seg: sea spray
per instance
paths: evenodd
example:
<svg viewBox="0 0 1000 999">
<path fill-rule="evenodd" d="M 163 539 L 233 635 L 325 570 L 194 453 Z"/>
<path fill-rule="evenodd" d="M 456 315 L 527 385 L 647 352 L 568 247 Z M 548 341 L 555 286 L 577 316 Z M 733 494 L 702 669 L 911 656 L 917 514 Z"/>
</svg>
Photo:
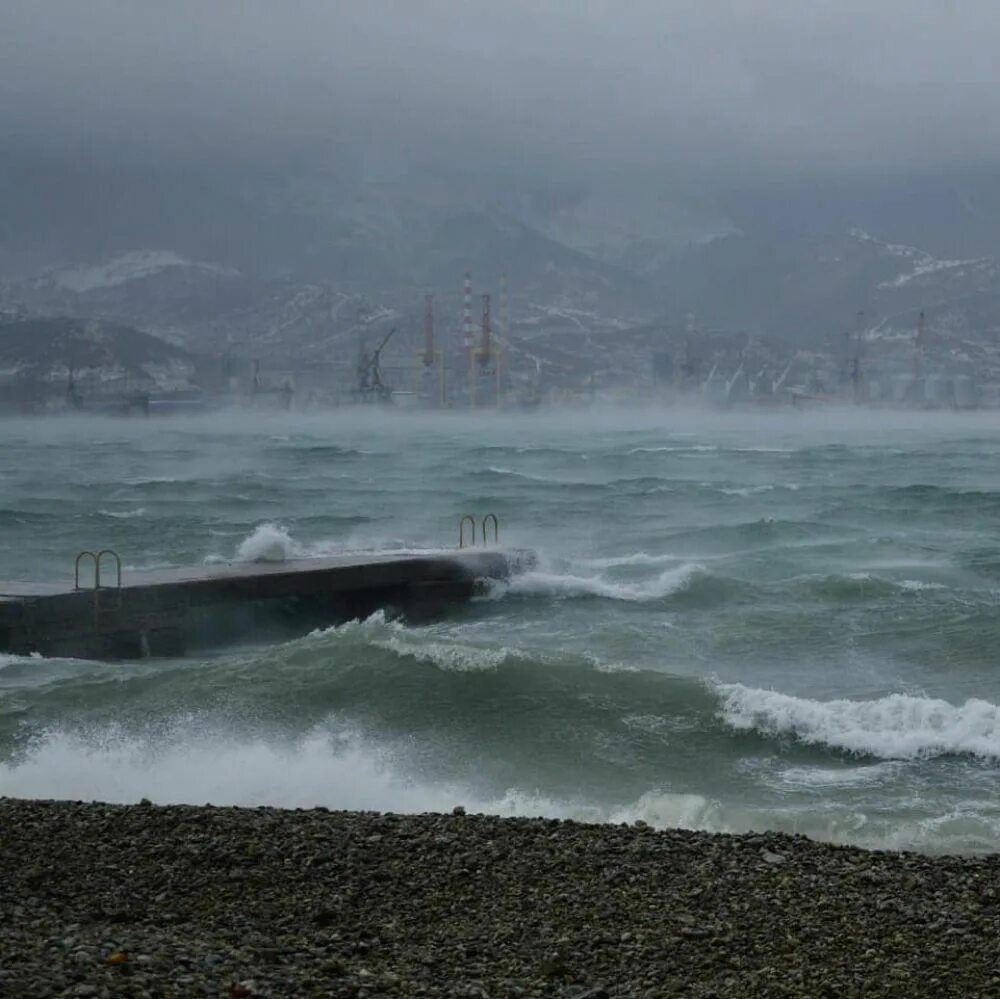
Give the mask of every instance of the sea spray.
<svg viewBox="0 0 1000 999">
<path fill-rule="evenodd" d="M 361 731 L 332 720 L 293 740 L 222 731 L 179 718 L 176 727 L 151 740 L 113 727 L 85 733 L 54 730 L 35 740 L 27 754 L 17 761 L 0 762 L 0 796 L 134 803 L 147 798 L 158 804 L 210 804 L 221 806 L 352 809 L 404 813 L 447 812 L 460 803 L 470 812 L 509 816 L 540 816 L 588 822 L 633 823 L 640 820 L 654 827 L 737 833 L 774 829 L 838 843 L 858 843 L 876 848 L 928 850 L 934 852 L 989 852 L 1000 837 L 1000 814 L 973 802 L 949 811 L 900 821 L 847 806 L 797 807 L 728 805 L 701 794 L 657 788 L 625 803 L 543 793 L 528 787 L 512 787 L 495 794 L 476 787 L 475 781 L 438 780 L 411 771 L 406 745 L 381 744 Z"/>
<path fill-rule="evenodd" d="M 492 590 L 495 596 L 509 595 L 544 597 L 552 599 L 599 598 L 608 600 L 640 603 L 660 600 L 685 590 L 700 576 L 707 574 L 705 566 L 695 563 L 687 563 L 665 571 L 654 579 L 642 582 L 630 582 L 616 581 L 599 575 L 586 576 L 548 571 L 530 571 L 495 585 Z"/>
<path fill-rule="evenodd" d="M 303 550 L 291 537 L 286 529 L 280 525 L 272 523 L 265 523 L 258 526 L 253 533 L 239 544 L 236 553 L 236 560 L 243 562 L 279 562 L 303 554 Z"/>
</svg>

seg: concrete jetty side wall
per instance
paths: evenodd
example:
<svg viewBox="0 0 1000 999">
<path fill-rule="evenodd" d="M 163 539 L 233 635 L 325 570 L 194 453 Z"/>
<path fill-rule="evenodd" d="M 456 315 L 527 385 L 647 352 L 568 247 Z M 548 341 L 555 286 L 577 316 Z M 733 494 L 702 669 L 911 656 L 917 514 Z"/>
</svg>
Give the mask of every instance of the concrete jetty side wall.
<svg viewBox="0 0 1000 999">
<path fill-rule="evenodd" d="M 385 608 L 417 616 L 436 614 L 473 596 L 478 580 L 505 578 L 531 560 L 530 553 L 496 549 L 476 549 L 427 554 L 405 555 L 373 554 L 290 560 L 276 563 L 229 564 L 126 574 L 121 585 L 80 588 L 56 584 L 0 583 L 0 652 L 95 658 L 128 658 L 146 655 L 181 655 L 188 647 L 218 644 L 265 632 L 284 637 L 307 628 L 333 624 Z"/>
</svg>

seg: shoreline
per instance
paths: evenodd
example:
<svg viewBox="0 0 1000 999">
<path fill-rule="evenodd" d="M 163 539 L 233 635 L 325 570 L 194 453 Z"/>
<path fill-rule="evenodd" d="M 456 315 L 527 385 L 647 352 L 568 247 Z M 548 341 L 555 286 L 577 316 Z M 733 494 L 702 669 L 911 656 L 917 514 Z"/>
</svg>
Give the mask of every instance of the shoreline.
<svg viewBox="0 0 1000 999">
<path fill-rule="evenodd" d="M 423 996 L 598 998 L 644 996 L 1000 996 L 1000 855 L 965 857 L 871 851 L 776 833 L 734 835 L 479 815 L 370 813 L 200 806 L 115 805 L 0 798 L 0 996 L 160 997 Z"/>
</svg>

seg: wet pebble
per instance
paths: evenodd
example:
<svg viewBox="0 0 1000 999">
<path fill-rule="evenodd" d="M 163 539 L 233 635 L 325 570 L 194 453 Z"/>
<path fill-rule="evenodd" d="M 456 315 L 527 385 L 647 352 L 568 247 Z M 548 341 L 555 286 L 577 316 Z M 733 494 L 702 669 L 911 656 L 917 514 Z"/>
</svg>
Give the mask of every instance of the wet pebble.
<svg viewBox="0 0 1000 999">
<path fill-rule="evenodd" d="M 730 836 L 463 814 L 403 816 L 335 812 L 108 805 L 0 799 L 0 993 L 16 996 L 137 997 L 423 996 L 546 997 L 588 999 L 658 996 L 982 996 L 999 994 L 1000 860 L 868 852 L 774 834 Z"/>
</svg>

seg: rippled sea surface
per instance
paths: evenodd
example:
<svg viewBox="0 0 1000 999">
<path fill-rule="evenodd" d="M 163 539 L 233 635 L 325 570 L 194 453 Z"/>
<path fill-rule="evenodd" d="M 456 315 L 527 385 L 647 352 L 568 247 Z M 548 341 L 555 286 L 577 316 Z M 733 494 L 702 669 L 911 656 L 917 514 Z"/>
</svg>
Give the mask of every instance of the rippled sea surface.
<svg viewBox="0 0 1000 999">
<path fill-rule="evenodd" d="M 422 810 L 450 808 L 687 826 L 712 830 L 782 829 L 831 840 L 936 851 L 992 851 L 1000 848 L 1000 418 L 993 414 L 813 413 L 758 414 L 607 410 L 540 415 L 441 415 L 341 411 L 312 416 L 242 413 L 199 419 L 6 421 L 0 424 L 0 579 L 65 579 L 80 548 L 113 546 L 131 568 L 358 549 L 411 549 L 454 545 L 461 514 L 496 512 L 504 543 L 535 548 L 540 566 L 433 624 L 407 625 L 379 615 L 279 645 L 248 644 L 190 658 L 116 663 L 0 656 L 0 795 Z"/>
</svg>

